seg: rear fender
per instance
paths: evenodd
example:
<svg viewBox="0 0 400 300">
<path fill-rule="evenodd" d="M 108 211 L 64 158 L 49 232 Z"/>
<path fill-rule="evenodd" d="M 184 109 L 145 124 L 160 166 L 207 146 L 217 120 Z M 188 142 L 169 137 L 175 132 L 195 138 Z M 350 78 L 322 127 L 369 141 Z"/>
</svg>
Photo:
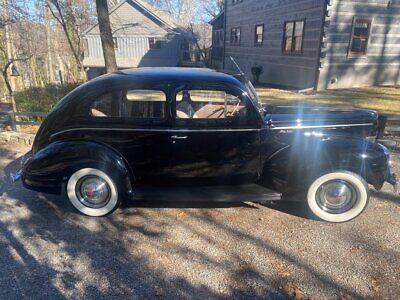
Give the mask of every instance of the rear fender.
<svg viewBox="0 0 400 300">
<path fill-rule="evenodd" d="M 58 141 L 50 144 L 31 157 L 23 166 L 22 171 L 23 177 L 27 177 L 28 181 L 39 182 L 51 182 L 51 185 L 61 190 L 62 184 L 74 171 L 82 168 L 89 167 L 97 168 L 106 171 L 109 175 L 118 180 L 118 184 L 120 184 L 122 192 L 131 192 L 131 184 L 134 180 L 133 172 L 123 157 L 115 150 L 107 146 L 95 142 L 83 141 Z"/>
</svg>

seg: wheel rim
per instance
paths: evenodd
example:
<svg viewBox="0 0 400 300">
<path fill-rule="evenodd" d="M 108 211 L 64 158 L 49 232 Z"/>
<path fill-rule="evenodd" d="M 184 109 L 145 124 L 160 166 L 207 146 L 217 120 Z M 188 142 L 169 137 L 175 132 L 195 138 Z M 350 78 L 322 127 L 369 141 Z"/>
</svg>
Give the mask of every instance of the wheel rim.
<svg viewBox="0 0 400 300">
<path fill-rule="evenodd" d="M 325 211 L 329 213 L 336 214 L 340 214 L 348 211 L 353 208 L 357 201 L 358 195 L 357 191 L 352 184 L 344 180 L 333 180 L 325 183 L 320 186 L 317 191 L 316 196 L 317 203 L 320 208 Z"/>
<path fill-rule="evenodd" d="M 79 201 L 85 206 L 91 208 L 101 208 L 107 205 L 108 202 L 110 201 L 111 191 L 109 184 L 102 178 L 98 176 L 92 175 L 82 177 L 82 178 L 77 182 L 75 192 L 77 196 Z"/>
</svg>

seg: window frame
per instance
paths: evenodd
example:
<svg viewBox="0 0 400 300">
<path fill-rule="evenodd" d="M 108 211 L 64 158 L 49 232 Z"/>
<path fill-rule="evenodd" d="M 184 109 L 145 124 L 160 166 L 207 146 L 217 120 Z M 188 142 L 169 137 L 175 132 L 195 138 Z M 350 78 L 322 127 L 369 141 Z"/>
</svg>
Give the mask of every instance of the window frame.
<svg viewBox="0 0 400 300">
<path fill-rule="evenodd" d="M 231 30 L 230 40 L 230 44 L 236 46 L 240 46 L 241 42 L 241 38 L 242 34 L 241 27 L 239 26 L 237 27 L 232 27 Z M 238 29 L 239 31 L 239 37 L 238 41 L 235 41 L 237 37 L 238 35 Z M 235 31 L 235 35 L 234 33 Z M 235 36 L 235 40 L 234 39 Z"/>
<path fill-rule="evenodd" d="M 282 43 L 282 47 L 281 51 L 283 55 L 290 55 L 299 56 L 303 55 L 304 42 L 305 34 L 306 22 L 306 18 L 301 19 L 293 20 L 292 20 L 284 22 L 283 31 Z M 300 36 L 295 36 L 296 28 L 296 23 L 298 23 L 299 22 L 303 22 L 303 26 L 301 38 L 302 38 L 301 46 L 301 50 L 300 51 L 296 51 L 295 49 L 296 45 L 296 38 Z M 288 37 L 286 34 L 286 28 L 288 23 L 293 23 L 293 26 L 291 38 L 291 50 L 289 51 L 286 50 L 286 42 Z"/>
<path fill-rule="evenodd" d="M 250 102 L 246 93 L 238 89 L 221 86 L 217 85 L 215 86 L 209 85 L 199 85 L 181 86 L 175 89 L 171 96 L 171 111 L 174 127 L 179 128 L 183 128 L 187 127 L 194 128 L 217 129 L 243 129 L 254 128 L 258 126 L 258 121 L 254 113 L 254 108 Z M 236 97 L 243 103 L 246 109 L 246 120 L 244 123 L 238 122 L 230 118 L 209 119 L 199 118 L 192 118 L 188 119 L 182 118 L 177 118 L 177 95 L 184 90 L 202 90 L 221 91 Z"/>
<path fill-rule="evenodd" d="M 224 43 L 224 29 L 217 29 L 212 31 L 213 37 L 212 35 L 213 41 L 212 45 L 215 47 L 223 47 Z M 217 38 L 218 36 L 218 39 Z M 217 42 L 218 41 L 218 44 Z"/>
<path fill-rule="evenodd" d="M 166 124 L 171 117 L 170 114 L 170 105 L 169 90 L 159 87 L 133 87 L 125 86 L 125 87 L 108 91 L 104 91 L 91 97 L 84 100 L 86 102 L 84 111 L 86 111 L 86 118 L 94 122 L 117 123 L 123 123 L 146 124 Z M 120 95 L 119 103 L 120 109 L 124 109 L 127 99 L 124 100 L 121 98 L 126 97 L 128 91 L 132 91 L 135 90 L 140 90 L 159 91 L 164 93 L 165 95 L 164 116 L 161 118 L 140 118 L 130 117 L 125 115 L 106 117 L 93 116 L 90 111 L 93 105 L 99 98 L 111 93 L 119 93 Z"/>
<path fill-rule="evenodd" d="M 354 16 L 352 26 L 351 36 L 350 37 L 348 49 L 348 57 L 366 57 L 368 56 L 368 52 L 369 42 L 370 42 L 373 23 L 373 18 L 360 16 Z M 368 36 L 356 36 L 355 33 L 356 25 L 358 22 L 361 23 L 367 23 L 368 25 Z M 364 39 L 366 40 L 365 49 L 364 51 L 354 51 L 352 50 L 353 46 L 354 38 L 362 40 Z"/>
<path fill-rule="evenodd" d="M 254 45 L 257 46 L 263 46 L 264 42 L 264 38 L 265 28 L 264 23 L 260 24 L 256 24 L 254 28 L 255 28 L 254 35 Z M 257 30 L 260 27 L 262 27 L 261 42 L 260 44 L 258 41 L 259 33 L 258 35 Z"/>
<path fill-rule="evenodd" d="M 149 50 L 156 50 L 161 49 L 161 40 L 157 39 L 159 38 L 153 37 L 148 37 L 148 40 Z M 154 41 L 151 44 L 150 40 Z M 151 46 L 152 44 L 153 46 L 153 47 Z"/>
</svg>

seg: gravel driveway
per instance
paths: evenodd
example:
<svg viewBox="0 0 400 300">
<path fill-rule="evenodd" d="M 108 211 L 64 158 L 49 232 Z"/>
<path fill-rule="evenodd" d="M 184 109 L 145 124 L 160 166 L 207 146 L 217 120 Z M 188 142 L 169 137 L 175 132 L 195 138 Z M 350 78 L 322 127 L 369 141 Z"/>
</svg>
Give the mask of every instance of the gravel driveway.
<svg viewBox="0 0 400 300">
<path fill-rule="evenodd" d="M 107 218 L 89 218 L 76 214 L 63 198 L 29 191 L 23 188 L 20 183 L 12 184 L 6 174 L 17 169 L 19 162 L 16 158 L 29 149 L 14 145 L 0 145 L 0 298 L 103 298 L 107 297 L 143 299 L 148 298 L 273 298 L 282 299 L 291 297 L 323 299 L 380 298 L 396 299 L 400 293 L 400 198 L 392 196 L 389 184 L 380 192 L 374 192 L 368 209 L 359 218 L 344 224 L 330 224 L 310 219 L 304 205 L 279 203 L 264 205 L 248 203 L 237 204 L 189 203 L 138 203 L 125 206 Z M 397 171 L 400 175 L 398 158 L 396 154 Z"/>
</svg>

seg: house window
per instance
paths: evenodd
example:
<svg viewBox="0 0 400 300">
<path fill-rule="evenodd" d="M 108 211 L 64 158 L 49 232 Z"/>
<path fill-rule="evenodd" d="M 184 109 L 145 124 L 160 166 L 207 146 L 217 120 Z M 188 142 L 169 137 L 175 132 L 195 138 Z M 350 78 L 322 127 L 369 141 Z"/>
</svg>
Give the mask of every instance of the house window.
<svg viewBox="0 0 400 300">
<path fill-rule="evenodd" d="M 263 23 L 262 25 L 256 25 L 255 28 L 255 45 L 261 46 L 262 44 L 263 46 L 264 27 Z"/>
<path fill-rule="evenodd" d="M 371 31 L 371 27 L 372 21 L 369 19 L 355 19 L 354 21 L 352 34 L 350 52 L 353 54 L 358 54 L 365 55 L 367 52 L 367 47 L 370 36 Z"/>
<path fill-rule="evenodd" d="M 118 49 L 118 40 L 115 36 L 113 39 L 114 49 Z"/>
<path fill-rule="evenodd" d="M 213 32 L 213 46 L 223 46 L 224 38 L 224 31 L 222 30 L 216 30 L 214 31 Z"/>
<path fill-rule="evenodd" d="M 157 38 L 148 38 L 149 48 L 150 49 L 160 49 L 161 47 L 161 41 L 156 39 Z"/>
<path fill-rule="evenodd" d="M 240 27 L 236 27 L 231 29 L 231 37 L 230 41 L 232 45 L 239 45 L 241 40 L 241 29 Z"/>
<path fill-rule="evenodd" d="M 284 27 L 284 34 L 283 39 L 282 52 L 286 54 L 302 54 L 304 37 L 305 20 L 299 20 L 297 21 L 289 21 L 285 22 Z"/>
<path fill-rule="evenodd" d="M 236 4 L 241 2 L 244 0 L 232 0 L 232 4 Z"/>
</svg>

